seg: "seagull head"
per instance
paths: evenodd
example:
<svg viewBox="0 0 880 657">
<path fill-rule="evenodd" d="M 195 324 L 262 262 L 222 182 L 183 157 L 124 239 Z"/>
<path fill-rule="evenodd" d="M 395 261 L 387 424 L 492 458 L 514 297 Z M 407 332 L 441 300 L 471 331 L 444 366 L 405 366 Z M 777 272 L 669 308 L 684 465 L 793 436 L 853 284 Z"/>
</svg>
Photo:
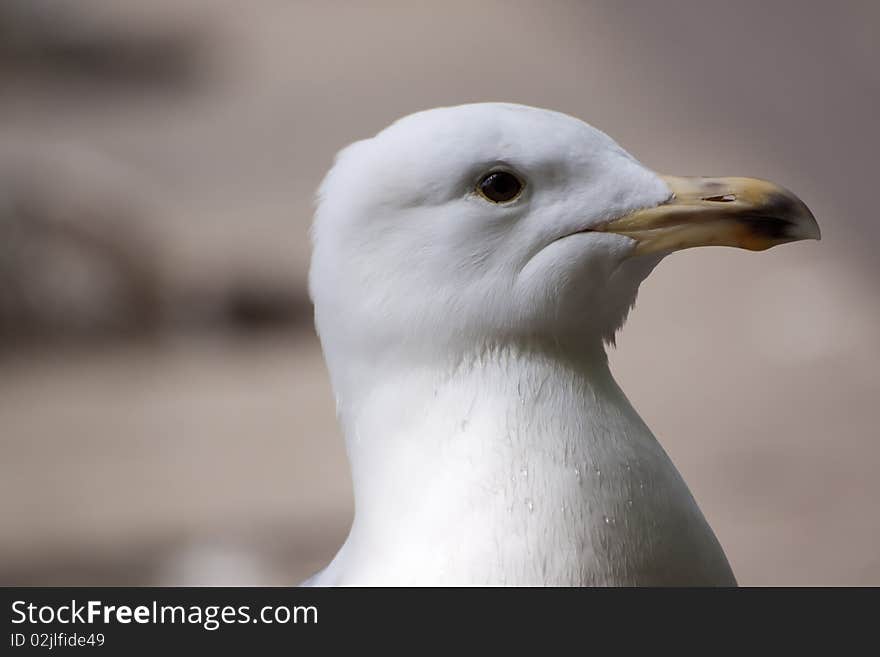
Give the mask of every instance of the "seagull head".
<svg viewBox="0 0 880 657">
<path fill-rule="evenodd" d="M 575 345 L 612 339 L 635 301 L 639 284 L 663 257 L 674 251 L 695 246 L 722 245 L 761 250 L 781 243 L 819 237 L 819 228 L 806 206 L 790 192 L 765 181 L 742 178 L 685 178 L 660 175 L 641 164 L 604 133 L 575 118 L 557 112 L 511 104 L 483 103 L 423 111 L 403 118 L 376 135 L 342 149 L 320 188 L 314 226 L 310 286 L 318 328 L 332 374 L 337 361 L 365 353 L 375 360 L 390 352 L 431 357 L 505 342 L 535 339 Z"/>
</svg>

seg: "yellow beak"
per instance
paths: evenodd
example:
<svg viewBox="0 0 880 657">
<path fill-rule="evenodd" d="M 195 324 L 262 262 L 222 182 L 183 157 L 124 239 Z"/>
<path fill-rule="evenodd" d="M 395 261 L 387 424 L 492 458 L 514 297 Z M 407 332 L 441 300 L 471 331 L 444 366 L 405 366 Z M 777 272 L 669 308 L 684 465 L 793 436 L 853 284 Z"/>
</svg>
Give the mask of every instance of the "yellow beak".
<svg viewBox="0 0 880 657">
<path fill-rule="evenodd" d="M 770 182 L 748 178 L 713 178 L 661 176 L 673 192 L 668 202 L 655 207 L 639 210 L 594 228 L 599 231 L 617 233 L 637 240 L 636 255 L 666 251 L 673 251 L 698 246 L 730 246 L 757 251 L 784 243 L 807 239 L 820 239 L 820 230 L 814 217 L 805 204 L 791 192 Z"/>
</svg>

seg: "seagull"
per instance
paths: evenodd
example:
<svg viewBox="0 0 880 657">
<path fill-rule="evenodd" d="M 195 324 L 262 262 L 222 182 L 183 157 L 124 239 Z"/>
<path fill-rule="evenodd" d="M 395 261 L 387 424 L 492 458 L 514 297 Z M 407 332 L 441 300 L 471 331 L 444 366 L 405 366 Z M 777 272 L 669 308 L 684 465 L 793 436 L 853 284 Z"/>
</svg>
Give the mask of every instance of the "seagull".
<svg viewBox="0 0 880 657">
<path fill-rule="evenodd" d="M 784 243 L 821 237 L 816 220 L 801 199 L 775 184 L 752 178 L 668 177 L 646 168 L 604 133 L 576 118 L 553 111 L 506 103 L 480 103 L 426 110 L 400 119 L 374 136 L 343 148 L 319 189 L 313 226 L 309 289 L 351 468 L 356 513 L 348 537 L 332 562 L 302 585 L 736 586 L 736 580 L 721 546 L 675 466 L 612 377 L 606 352 L 634 304 L 640 283 L 665 256 L 677 250 L 712 245 L 761 250 Z"/>
</svg>

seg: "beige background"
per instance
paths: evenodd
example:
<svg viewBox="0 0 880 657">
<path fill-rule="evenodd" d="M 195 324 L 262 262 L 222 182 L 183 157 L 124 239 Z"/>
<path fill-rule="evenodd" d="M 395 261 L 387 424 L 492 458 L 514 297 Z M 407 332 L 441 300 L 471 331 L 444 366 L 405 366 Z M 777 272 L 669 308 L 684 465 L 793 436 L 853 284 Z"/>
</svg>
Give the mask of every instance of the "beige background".
<svg viewBox="0 0 880 657">
<path fill-rule="evenodd" d="M 880 310 L 877 205 L 880 5 L 874 2 L 517 2 L 371 3 L 196 0 L 7 0 L 0 13 L 0 232 L 0 301 L 37 286 L 27 313 L 7 299 L 0 368 L 0 584 L 293 584 L 327 561 L 345 536 L 351 513 L 349 480 L 332 399 L 305 297 L 311 196 L 337 149 L 416 109 L 481 100 L 508 100 L 563 110 L 599 126 L 649 166 L 668 173 L 765 176 L 798 192 L 820 220 L 824 241 L 784 246 L 763 254 L 708 248 L 674 255 L 652 275 L 611 359 L 620 382 L 687 479 L 743 584 L 880 584 L 880 432 L 877 427 Z M 60 247 L 53 231 L 69 224 L 113 238 L 121 256 L 112 267 L 86 249 Z M 139 262 L 140 284 L 120 288 L 114 268 Z M 52 226 L 42 233 L 9 217 Z"/>
</svg>

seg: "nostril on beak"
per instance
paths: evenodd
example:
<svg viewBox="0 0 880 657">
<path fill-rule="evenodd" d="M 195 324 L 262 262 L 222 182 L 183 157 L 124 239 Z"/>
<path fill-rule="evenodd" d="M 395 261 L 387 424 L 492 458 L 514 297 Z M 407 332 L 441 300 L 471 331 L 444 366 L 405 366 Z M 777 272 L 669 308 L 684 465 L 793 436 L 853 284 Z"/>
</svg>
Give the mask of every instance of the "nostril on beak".
<svg viewBox="0 0 880 657">
<path fill-rule="evenodd" d="M 725 203 L 732 202 L 736 201 L 736 196 L 733 194 L 725 194 L 727 195 L 722 195 L 706 197 L 702 199 L 703 201 Z"/>
</svg>

